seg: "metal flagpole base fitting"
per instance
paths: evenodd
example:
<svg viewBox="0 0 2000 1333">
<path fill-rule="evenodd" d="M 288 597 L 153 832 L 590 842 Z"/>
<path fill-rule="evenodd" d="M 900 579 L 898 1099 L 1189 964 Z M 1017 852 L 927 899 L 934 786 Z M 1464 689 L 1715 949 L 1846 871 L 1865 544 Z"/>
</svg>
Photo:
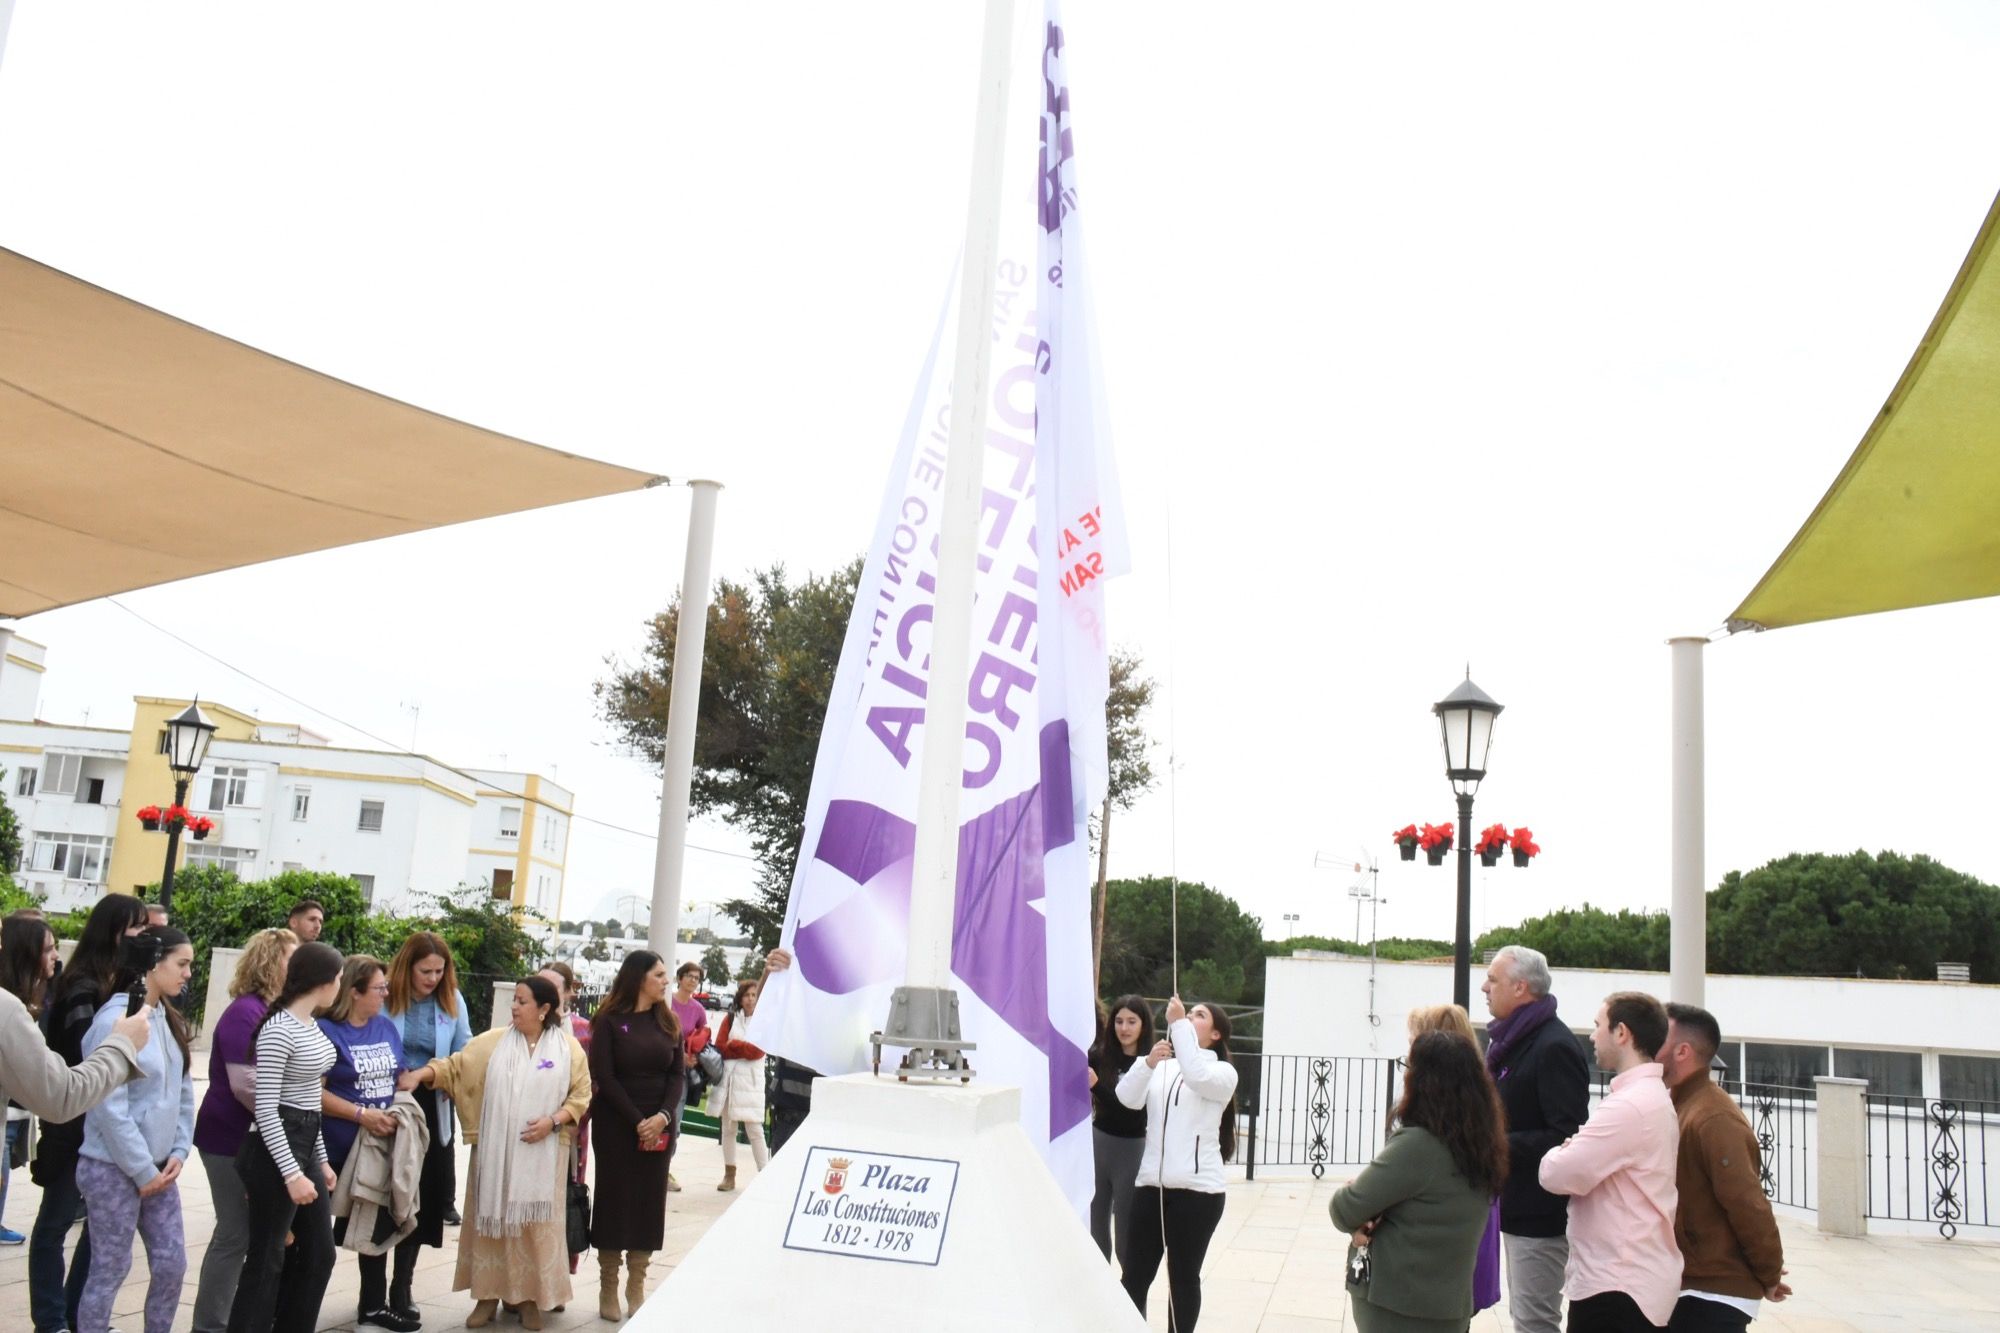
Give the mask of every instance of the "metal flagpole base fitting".
<svg viewBox="0 0 2000 1333">
<path fill-rule="evenodd" d="M 880 1075 L 884 1045 L 907 1048 L 895 1070 L 898 1081 L 925 1080 L 970 1082 L 974 1072 L 964 1056 L 976 1045 L 962 1040 L 958 996 L 951 988 L 900 986 L 893 992 L 890 1015 L 884 1029 L 871 1034 L 874 1074 Z"/>
</svg>

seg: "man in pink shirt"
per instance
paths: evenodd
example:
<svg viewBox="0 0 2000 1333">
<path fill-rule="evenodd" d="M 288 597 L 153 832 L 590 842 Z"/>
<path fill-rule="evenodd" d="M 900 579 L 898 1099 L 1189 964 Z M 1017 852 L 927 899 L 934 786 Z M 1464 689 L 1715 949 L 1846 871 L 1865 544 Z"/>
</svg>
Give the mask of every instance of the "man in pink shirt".
<svg viewBox="0 0 2000 1333">
<path fill-rule="evenodd" d="M 1571 1196 L 1568 1231 L 1570 1247 L 1564 1290 L 1570 1301 L 1567 1333 L 1644 1333 L 1667 1326 L 1679 1295 L 1682 1260 L 1674 1235 L 1678 1134 L 1677 1116 L 1656 1056 L 1668 1033 L 1668 1014 L 1655 998 L 1636 991 L 1610 994 L 1597 1013 L 1592 1038 L 1598 1065 L 1614 1074 L 1609 1092 L 1577 1134 L 1543 1156 L 1538 1177 L 1545 1190 Z"/>
</svg>

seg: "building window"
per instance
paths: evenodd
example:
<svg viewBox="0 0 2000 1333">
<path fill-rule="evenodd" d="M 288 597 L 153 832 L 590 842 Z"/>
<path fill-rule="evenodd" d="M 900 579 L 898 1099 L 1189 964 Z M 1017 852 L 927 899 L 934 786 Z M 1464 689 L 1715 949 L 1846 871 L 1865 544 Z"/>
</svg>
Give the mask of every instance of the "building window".
<svg viewBox="0 0 2000 1333">
<path fill-rule="evenodd" d="M 161 755 L 168 755 L 170 751 L 170 732 L 163 726 L 158 735 L 156 752 Z"/>
<path fill-rule="evenodd" d="M 302 786 L 294 788 L 292 798 L 292 819 L 296 822 L 306 822 L 309 816 L 310 796 L 310 788 Z"/>
<path fill-rule="evenodd" d="M 384 814 L 384 802 L 376 800 L 363 800 L 360 804 L 358 827 L 359 831 L 381 832 L 383 828 Z"/>
<path fill-rule="evenodd" d="M 1941 1054 L 1939 1060 L 1941 1099 L 1958 1101 L 1978 1101 L 2000 1104 L 2000 1058 L 1984 1056 Z M 1996 1108 L 1988 1107 L 1986 1112 L 1991 1115 Z"/>
<path fill-rule="evenodd" d="M 247 768 L 237 767 L 218 767 L 213 770 L 210 787 L 210 796 L 207 808 L 213 810 L 222 810 L 229 806 L 241 806 L 245 804 L 248 790 L 249 772 Z"/>
<path fill-rule="evenodd" d="M 1922 1057 L 1918 1052 L 1847 1049 L 1835 1048 L 1833 1071 L 1837 1077 L 1866 1079 L 1873 1093 L 1916 1097 L 1922 1095 Z"/>
<path fill-rule="evenodd" d="M 351 876 L 359 888 L 365 905 L 372 905 L 373 896 L 375 889 L 375 876 L 371 874 L 357 874 Z"/>
<path fill-rule="evenodd" d="M 98 805 L 104 804 L 104 779 L 99 777 L 81 779 L 76 796 L 76 802 Z"/>
<path fill-rule="evenodd" d="M 518 839 L 520 833 L 522 808 L 518 806 L 503 806 L 500 811 L 499 822 L 499 836 L 504 839 Z"/>
<path fill-rule="evenodd" d="M 73 754 L 46 754 L 44 760 L 42 790 L 45 795 L 67 795 L 75 792 L 80 773 L 81 757 Z"/>
<path fill-rule="evenodd" d="M 32 767 L 23 767 L 17 775 L 15 794 L 18 797 L 31 797 L 35 796 L 39 769 Z"/>
<path fill-rule="evenodd" d="M 102 882 L 104 869 L 109 857 L 110 839 L 87 835 L 56 833 L 36 833 L 28 869 L 35 871 L 61 874 L 64 879 L 85 882 Z"/>
<path fill-rule="evenodd" d="M 302 863 L 287 861 L 282 863 L 282 869 L 284 873 L 301 872 L 304 868 Z"/>
<path fill-rule="evenodd" d="M 1811 1090 L 1814 1078 L 1829 1074 L 1827 1047 L 1774 1043 L 1745 1042 L 1744 1047 L 1744 1064 L 1741 1081 L 1749 1084 Z"/>
<path fill-rule="evenodd" d="M 491 897 L 496 900 L 512 902 L 514 873 L 512 869 L 496 869 L 492 872 Z"/>
<path fill-rule="evenodd" d="M 255 874 L 256 849 L 228 847 L 201 842 L 183 843 L 186 850 L 185 864 L 189 866 L 217 866 L 241 878 L 250 878 Z"/>
</svg>

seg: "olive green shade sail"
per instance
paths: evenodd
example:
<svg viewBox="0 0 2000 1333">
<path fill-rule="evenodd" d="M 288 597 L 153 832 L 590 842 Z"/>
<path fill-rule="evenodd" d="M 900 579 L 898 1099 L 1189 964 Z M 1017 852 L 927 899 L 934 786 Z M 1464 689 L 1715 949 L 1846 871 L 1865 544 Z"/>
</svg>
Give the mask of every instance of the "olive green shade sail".
<svg viewBox="0 0 2000 1333">
<path fill-rule="evenodd" d="M 1942 305 L 1886 403 L 1812 515 L 1728 621 L 1730 630 L 1768 629 L 2000 594 L 2000 258 L 2000 198 L 1996 200 Z"/>
</svg>

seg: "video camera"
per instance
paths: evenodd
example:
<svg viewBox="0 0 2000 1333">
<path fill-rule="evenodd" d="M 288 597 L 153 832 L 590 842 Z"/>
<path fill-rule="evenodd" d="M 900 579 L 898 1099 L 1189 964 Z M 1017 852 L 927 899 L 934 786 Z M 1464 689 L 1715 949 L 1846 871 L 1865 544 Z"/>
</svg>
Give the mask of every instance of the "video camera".
<svg viewBox="0 0 2000 1333">
<path fill-rule="evenodd" d="M 135 1013 L 144 1005 L 146 994 L 146 977 L 160 962 L 165 952 L 162 938 L 148 931 L 124 937 L 119 953 L 118 966 L 121 972 L 129 970 L 133 977 L 133 982 L 127 993 L 127 1016 Z"/>
</svg>

